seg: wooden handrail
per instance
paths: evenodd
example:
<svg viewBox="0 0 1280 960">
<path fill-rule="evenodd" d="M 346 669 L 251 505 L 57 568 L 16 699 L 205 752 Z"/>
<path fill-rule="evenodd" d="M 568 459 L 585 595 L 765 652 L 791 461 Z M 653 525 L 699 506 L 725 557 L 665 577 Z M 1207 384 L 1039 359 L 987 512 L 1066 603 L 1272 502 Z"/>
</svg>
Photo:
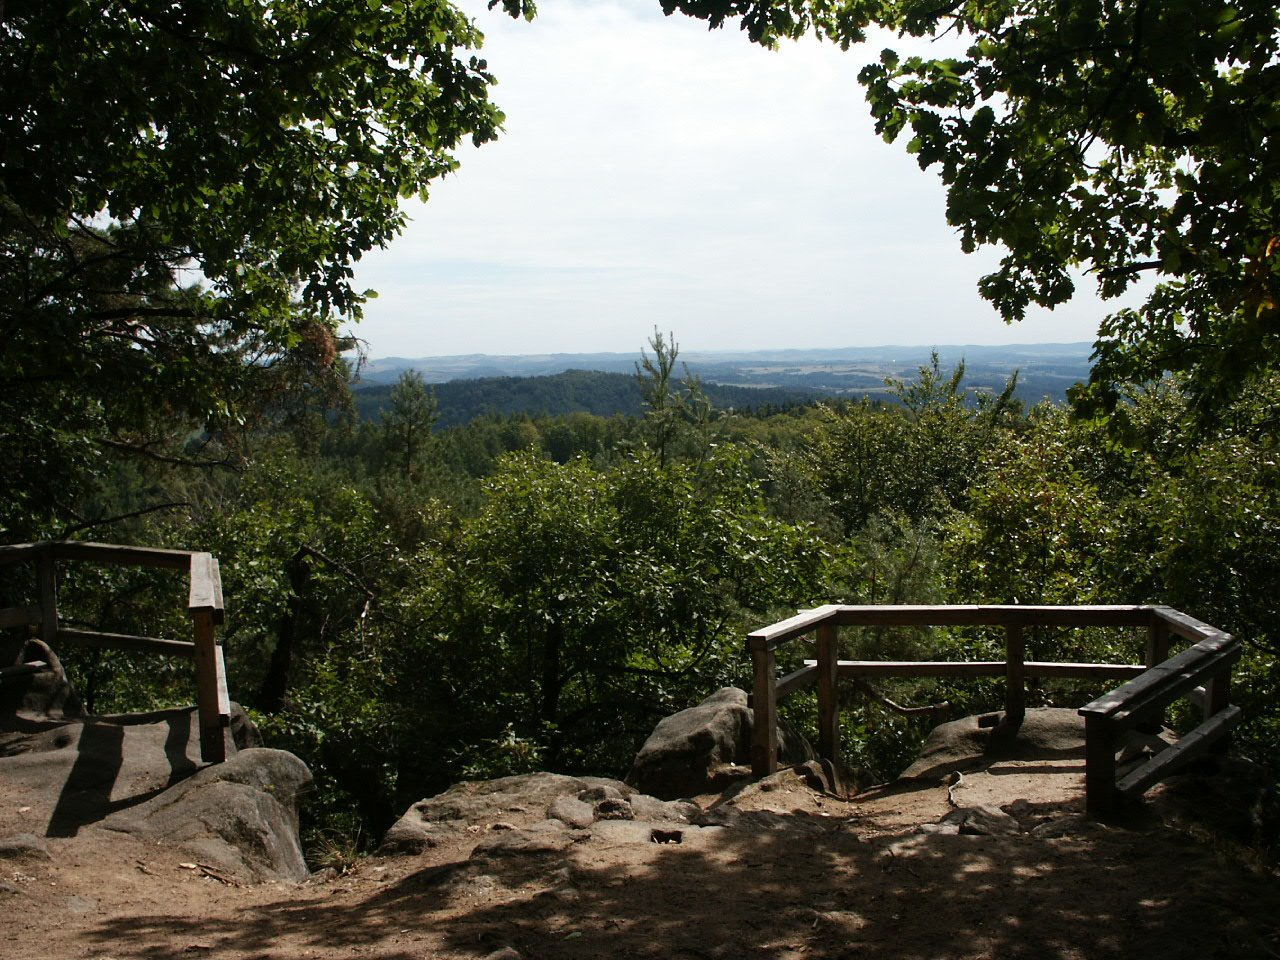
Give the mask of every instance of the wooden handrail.
<svg viewBox="0 0 1280 960">
<path fill-rule="evenodd" d="M 225 659 L 215 628 L 224 622 L 224 605 L 218 561 L 210 553 L 76 541 L 50 541 L 26 544 L 0 545 L 0 568 L 27 561 L 36 564 L 40 604 L 0 610 L 0 627 L 39 626 L 41 639 L 51 647 L 63 642 L 189 657 L 195 660 L 202 759 L 211 763 L 223 761 L 235 748 L 230 736 L 230 702 L 226 684 Z M 58 611 L 56 563 L 60 560 L 184 571 L 189 578 L 188 611 L 193 623 L 194 641 L 183 641 L 60 627 Z"/>
<path fill-rule="evenodd" d="M 1191 756 L 1224 746 L 1226 731 L 1239 720 L 1240 711 L 1226 703 L 1230 671 L 1240 654 L 1239 644 L 1228 634 L 1170 607 L 1147 605 L 1024 606 L 1018 605 L 936 605 L 884 606 L 823 605 L 748 634 L 746 645 L 754 664 L 752 704 L 755 715 L 752 750 L 753 774 L 763 777 L 777 768 L 777 703 L 795 691 L 816 684 L 818 689 L 820 755 L 835 760 L 838 754 L 838 700 L 835 690 L 836 678 L 951 676 L 955 677 L 1006 676 L 1005 725 L 1017 728 L 1023 717 L 1025 677 L 1122 680 L 1121 686 L 1079 710 L 1086 719 L 1087 785 L 1089 812 L 1109 813 L 1118 794 L 1141 792 Z M 1006 631 L 1006 658 L 999 661 L 837 661 L 835 633 L 839 626 L 1001 626 Z M 1090 627 L 1145 627 L 1148 631 L 1146 664 L 1067 663 L 1025 660 L 1023 630 L 1035 626 Z M 1158 719 L 1167 704 L 1186 695 L 1204 703 L 1205 722 L 1144 773 L 1132 773 L 1116 784 L 1114 747 L 1122 730 L 1142 720 Z M 786 676 L 777 679 L 776 649 L 786 642 L 807 635 L 816 635 L 818 656 Z M 1193 641 L 1192 648 L 1168 658 L 1169 634 Z"/>
</svg>

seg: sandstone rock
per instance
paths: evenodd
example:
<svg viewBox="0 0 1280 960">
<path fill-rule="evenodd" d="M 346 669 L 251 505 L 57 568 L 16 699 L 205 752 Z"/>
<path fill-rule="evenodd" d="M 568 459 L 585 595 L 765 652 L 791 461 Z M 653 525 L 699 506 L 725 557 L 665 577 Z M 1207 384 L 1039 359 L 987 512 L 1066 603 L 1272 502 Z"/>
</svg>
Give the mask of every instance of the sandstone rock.
<svg viewBox="0 0 1280 960">
<path fill-rule="evenodd" d="M 15 718 L 22 721 L 38 721 L 73 719 L 83 716 L 83 709 L 56 654 L 42 641 L 32 638 L 0 638 L 0 666 L 13 666 L 40 661 L 48 665 L 47 670 L 6 679 L 0 687 L 0 716 L 6 723 Z"/>
<path fill-rule="evenodd" d="M 594 805 L 593 811 L 596 820 L 632 820 L 636 819 L 632 806 L 629 801 L 619 798 L 607 798 L 601 800 Z"/>
<path fill-rule="evenodd" d="M 481 860 L 512 856 L 537 855 L 563 851 L 573 844 L 574 840 L 567 826 L 558 820 L 545 820 L 528 828 L 492 833 L 478 843 L 471 854 L 472 860 Z"/>
<path fill-rule="evenodd" d="M 1023 722 L 1016 731 L 979 726 L 979 717 L 973 716 L 938 725 L 930 733 L 918 759 L 901 775 L 903 779 L 922 779 L 939 778 L 953 771 L 974 769 L 993 759 L 1082 759 L 1084 755 L 1084 723 L 1077 710 L 1062 708 L 1035 708 L 1026 710 Z"/>
<path fill-rule="evenodd" d="M 21 833 L 0 839 L 0 860 L 15 860 L 20 861 L 43 860 L 50 860 L 49 846 L 45 840 L 29 833 Z"/>
<path fill-rule="evenodd" d="M 688 822 L 695 816 L 701 813 L 701 807 L 687 801 L 665 801 L 643 794 L 637 793 L 630 798 L 630 803 L 635 819 L 639 821 L 663 823 L 679 823 Z"/>
<path fill-rule="evenodd" d="M 952 811 L 942 819 L 941 824 L 957 826 L 960 834 L 994 836 L 1013 835 L 1021 832 L 1021 827 L 1016 819 L 996 807 L 984 805 L 970 807 L 962 807 Z"/>
<path fill-rule="evenodd" d="M 661 799 L 672 800 L 718 792 L 734 780 L 749 775 L 753 713 L 747 705 L 747 693 L 737 688 L 726 686 L 699 704 L 662 719 L 640 749 L 626 782 L 641 792 Z M 814 752 L 802 736 L 784 724 L 779 725 L 779 737 L 783 763 L 789 765 L 814 758 Z"/>
<path fill-rule="evenodd" d="M 109 829 L 183 843 L 220 868 L 255 879 L 304 879 L 309 874 L 299 844 L 296 799 L 313 782 L 309 771 L 299 758 L 280 750 L 252 749 L 240 752 L 222 764 L 210 766 L 146 802 L 106 818 L 101 825 Z"/>
<path fill-rule="evenodd" d="M 592 805 L 573 796 L 562 796 L 553 801 L 548 810 L 548 818 L 560 820 L 571 827 L 581 829 L 589 827 L 596 817 Z"/>
</svg>

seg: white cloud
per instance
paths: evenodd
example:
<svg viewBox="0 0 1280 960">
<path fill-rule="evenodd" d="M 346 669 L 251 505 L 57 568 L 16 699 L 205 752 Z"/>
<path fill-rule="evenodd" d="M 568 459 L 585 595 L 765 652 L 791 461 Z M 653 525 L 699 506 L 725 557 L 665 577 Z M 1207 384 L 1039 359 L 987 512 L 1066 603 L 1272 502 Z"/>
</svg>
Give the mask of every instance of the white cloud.
<svg viewBox="0 0 1280 960">
<path fill-rule="evenodd" d="M 357 281 L 380 291 L 359 331 L 375 356 L 639 349 L 654 326 L 675 330 L 685 349 L 839 346 L 882 343 L 999 342 L 1091 339 L 1104 308 L 1091 299 L 1010 330 L 975 293 L 974 284 L 995 257 L 964 257 L 944 220 L 942 187 L 897 145 L 886 145 L 875 135 L 855 74 L 879 44 L 849 54 L 809 41 L 772 52 L 753 47 L 736 29 L 713 32 L 685 17 L 662 18 L 656 0 L 548 0 L 534 23 L 515 22 L 486 9 L 483 0 L 464 0 L 488 37 L 483 54 L 501 82 L 492 95 L 507 114 L 506 132 L 497 143 L 463 153 L 460 172 L 437 185 L 427 206 L 413 205 L 411 226 L 389 249 L 365 257 Z"/>
</svg>

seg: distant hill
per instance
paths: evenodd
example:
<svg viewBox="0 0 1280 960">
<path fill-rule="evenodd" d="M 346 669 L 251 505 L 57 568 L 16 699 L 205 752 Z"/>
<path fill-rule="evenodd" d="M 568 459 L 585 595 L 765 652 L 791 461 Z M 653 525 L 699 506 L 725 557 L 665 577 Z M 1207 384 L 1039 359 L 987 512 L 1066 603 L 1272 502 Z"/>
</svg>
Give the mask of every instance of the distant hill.
<svg viewBox="0 0 1280 960">
<path fill-rule="evenodd" d="M 850 398 L 886 395 L 885 378 L 912 379 L 935 348 L 945 370 L 963 360 L 966 364 L 966 387 L 979 392 L 999 392 L 1015 370 L 1019 372 L 1018 398 L 1031 405 L 1045 398 L 1063 401 L 1070 386 L 1089 377 L 1091 344 L 1068 344 L 899 346 L 861 347 L 815 350 L 681 352 L 681 366 L 700 377 L 717 406 L 744 409 L 788 405 L 825 396 Z M 390 387 L 405 370 L 418 370 L 427 382 L 437 384 L 442 426 L 464 423 L 482 413 L 544 413 L 553 415 L 581 411 L 603 415 L 640 413 L 640 394 L 632 376 L 639 354 L 594 353 L 509 356 L 479 354 L 447 357 L 373 359 L 366 363 L 356 398 L 363 413 L 373 416 L 385 401 Z"/>
<path fill-rule="evenodd" d="M 633 375 L 583 370 L 570 370 L 553 375 L 522 377 L 508 376 L 453 380 L 433 385 L 440 405 L 439 427 L 459 426 L 486 414 L 562 415 L 581 411 L 602 416 L 642 414 L 643 405 L 640 387 Z M 764 388 L 705 384 L 705 390 L 718 409 L 756 410 L 765 407 L 780 407 L 813 401 L 823 395 L 817 390 Z M 389 402 L 393 383 L 383 383 L 356 389 L 354 394 L 358 412 L 363 419 L 375 419 Z"/>
</svg>

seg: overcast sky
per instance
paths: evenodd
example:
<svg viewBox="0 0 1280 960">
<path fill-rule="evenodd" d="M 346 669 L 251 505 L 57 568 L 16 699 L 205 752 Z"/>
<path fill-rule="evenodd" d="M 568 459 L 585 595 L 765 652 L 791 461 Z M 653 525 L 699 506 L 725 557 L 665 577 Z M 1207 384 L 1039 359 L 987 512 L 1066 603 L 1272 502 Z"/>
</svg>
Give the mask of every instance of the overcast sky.
<svg viewBox="0 0 1280 960">
<path fill-rule="evenodd" d="M 544 0 L 533 24 L 488 11 L 483 0 L 461 0 L 487 35 L 483 54 L 500 82 L 491 95 L 508 116 L 500 141 L 460 153 L 461 169 L 435 186 L 428 204 L 410 204 L 411 226 L 386 250 L 368 255 L 357 269 L 357 283 L 380 291 L 357 330 L 373 357 L 611 351 L 638 352 L 655 326 L 674 332 L 683 350 L 840 347 L 856 345 L 1092 341 L 1105 307 L 1084 282 L 1074 303 L 1008 328 L 976 293 L 975 282 L 997 260 L 994 252 L 965 256 L 945 220 L 943 192 L 934 173 L 921 171 L 901 144 L 887 145 L 876 136 L 855 75 L 885 40 L 847 53 L 810 41 L 772 52 L 753 46 L 735 27 L 710 33 L 699 20 L 662 16 L 658 0 Z"/>
</svg>

